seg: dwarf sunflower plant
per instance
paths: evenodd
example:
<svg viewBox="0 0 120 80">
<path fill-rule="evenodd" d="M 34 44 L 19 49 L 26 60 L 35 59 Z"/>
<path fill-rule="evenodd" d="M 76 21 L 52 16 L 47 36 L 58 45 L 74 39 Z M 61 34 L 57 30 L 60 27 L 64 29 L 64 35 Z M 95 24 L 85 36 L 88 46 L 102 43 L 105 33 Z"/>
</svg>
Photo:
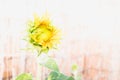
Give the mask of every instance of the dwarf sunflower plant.
<svg viewBox="0 0 120 80">
<path fill-rule="evenodd" d="M 48 51 L 54 48 L 57 48 L 57 46 L 60 42 L 60 32 L 57 28 L 57 27 L 54 26 L 49 18 L 49 17 L 44 16 L 42 17 L 41 18 L 35 15 L 34 18 L 34 20 L 29 22 L 28 25 L 27 34 L 28 32 L 27 37 L 27 41 L 32 47 L 32 48 L 36 50 L 38 54 L 38 61 L 41 67 L 42 66 L 47 68 L 51 71 L 50 73 L 46 78 L 46 80 L 73 80 L 75 79 L 71 76 L 68 76 L 64 74 L 61 72 L 60 71 L 58 66 L 55 60 L 51 57 L 46 54 L 43 53 L 48 53 Z M 25 73 L 18 75 L 15 80 L 41 80 L 39 79 L 33 78 L 32 74 L 28 73 Z"/>
</svg>

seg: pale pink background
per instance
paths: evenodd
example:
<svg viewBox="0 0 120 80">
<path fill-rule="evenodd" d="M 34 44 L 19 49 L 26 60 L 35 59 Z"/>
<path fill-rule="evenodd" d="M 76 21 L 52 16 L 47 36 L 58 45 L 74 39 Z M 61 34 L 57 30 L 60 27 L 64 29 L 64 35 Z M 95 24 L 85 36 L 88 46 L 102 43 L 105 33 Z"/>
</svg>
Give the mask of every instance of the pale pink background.
<svg viewBox="0 0 120 80">
<path fill-rule="evenodd" d="M 31 53 L 27 51 L 21 50 L 26 47 L 26 42 L 21 39 L 23 39 L 25 34 L 26 24 L 28 20 L 33 18 L 33 14 L 36 13 L 40 16 L 46 12 L 48 13 L 53 22 L 57 27 L 61 29 L 62 33 L 62 38 L 60 46 L 59 44 L 59 48 L 56 52 L 54 50 L 50 52 L 56 59 L 62 72 L 68 75 L 72 74 L 71 73 L 71 66 L 73 63 L 77 63 L 79 67 L 79 73 L 82 77 L 81 76 L 82 80 L 120 80 L 120 25 L 120 1 L 118 0 L 18 0 L 0 0 L 0 80 L 6 80 L 10 80 L 10 78 L 13 78 L 20 73 L 25 72 L 30 72 L 41 80 L 44 80 L 45 76 L 47 75 L 49 71 L 47 69 L 43 68 L 40 70 L 35 56 Z M 3 79 L 3 76 L 9 77 L 9 78 Z"/>
</svg>

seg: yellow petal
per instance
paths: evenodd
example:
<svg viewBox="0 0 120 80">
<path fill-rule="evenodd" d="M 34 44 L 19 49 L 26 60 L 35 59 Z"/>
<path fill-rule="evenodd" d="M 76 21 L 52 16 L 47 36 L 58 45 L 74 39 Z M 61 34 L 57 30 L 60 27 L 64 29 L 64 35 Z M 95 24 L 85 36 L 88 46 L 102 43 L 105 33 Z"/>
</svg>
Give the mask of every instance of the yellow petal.
<svg viewBox="0 0 120 80">
<path fill-rule="evenodd" d="M 39 16 L 35 15 L 34 16 L 34 23 L 35 27 L 38 27 L 40 23 L 40 19 Z"/>
</svg>

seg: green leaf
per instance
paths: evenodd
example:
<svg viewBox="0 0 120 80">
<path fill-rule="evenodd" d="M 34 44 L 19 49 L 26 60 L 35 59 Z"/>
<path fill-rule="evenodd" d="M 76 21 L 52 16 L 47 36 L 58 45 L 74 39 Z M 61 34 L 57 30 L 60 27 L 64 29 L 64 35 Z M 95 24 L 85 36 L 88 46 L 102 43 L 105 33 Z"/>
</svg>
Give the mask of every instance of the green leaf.
<svg viewBox="0 0 120 80">
<path fill-rule="evenodd" d="M 68 80 L 75 80 L 72 76 L 67 79 Z"/>
<path fill-rule="evenodd" d="M 45 54 L 40 54 L 42 55 L 38 56 L 39 62 L 40 65 L 46 67 L 51 70 L 55 71 L 59 71 L 59 69 L 57 64 L 54 59 L 51 58 Z"/>
<path fill-rule="evenodd" d="M 73 77 L 70 77 L 63 74 L 59 72 L 53 71 L 49 74 L 49 75 L 47 79 L 48 80 L 74 80 Z"/>
<path fill-rule="evenodd" d="M 25 73 L 21 74 L 18 76 L 17 77 L 15 80 L 33 80 L 32 75 L 28 73 Z"/>
</svg>

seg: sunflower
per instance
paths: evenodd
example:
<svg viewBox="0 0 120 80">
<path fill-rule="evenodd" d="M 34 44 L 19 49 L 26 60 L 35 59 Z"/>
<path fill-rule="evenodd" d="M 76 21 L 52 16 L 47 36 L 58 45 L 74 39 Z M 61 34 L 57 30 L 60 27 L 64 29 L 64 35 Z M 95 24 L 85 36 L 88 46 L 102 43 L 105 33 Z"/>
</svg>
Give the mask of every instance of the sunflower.
<svg viewBox="0 0 120 80">
<path fill-rule="evenodd" d="M 59 42 L 60 39 L 59 34 L 60 31 L 53 25 L 48 17 L 44 16 L 41 18 L 39 18 L 39 17 L 35 15 L 34 18 L 34 20 L 30 22 L 30 23 L 28 31 L 29 32 L 28 34 L 29 42 L 34 46 L 32 47 L 36 47 L 34 48 L 38 50 L 36 51 L 39 51 L 39 53 L 43 52 L 47 52 L 50 50 L 48 49 L 55 48 L 56 48 L 56 46 Z"/>
</svg>

